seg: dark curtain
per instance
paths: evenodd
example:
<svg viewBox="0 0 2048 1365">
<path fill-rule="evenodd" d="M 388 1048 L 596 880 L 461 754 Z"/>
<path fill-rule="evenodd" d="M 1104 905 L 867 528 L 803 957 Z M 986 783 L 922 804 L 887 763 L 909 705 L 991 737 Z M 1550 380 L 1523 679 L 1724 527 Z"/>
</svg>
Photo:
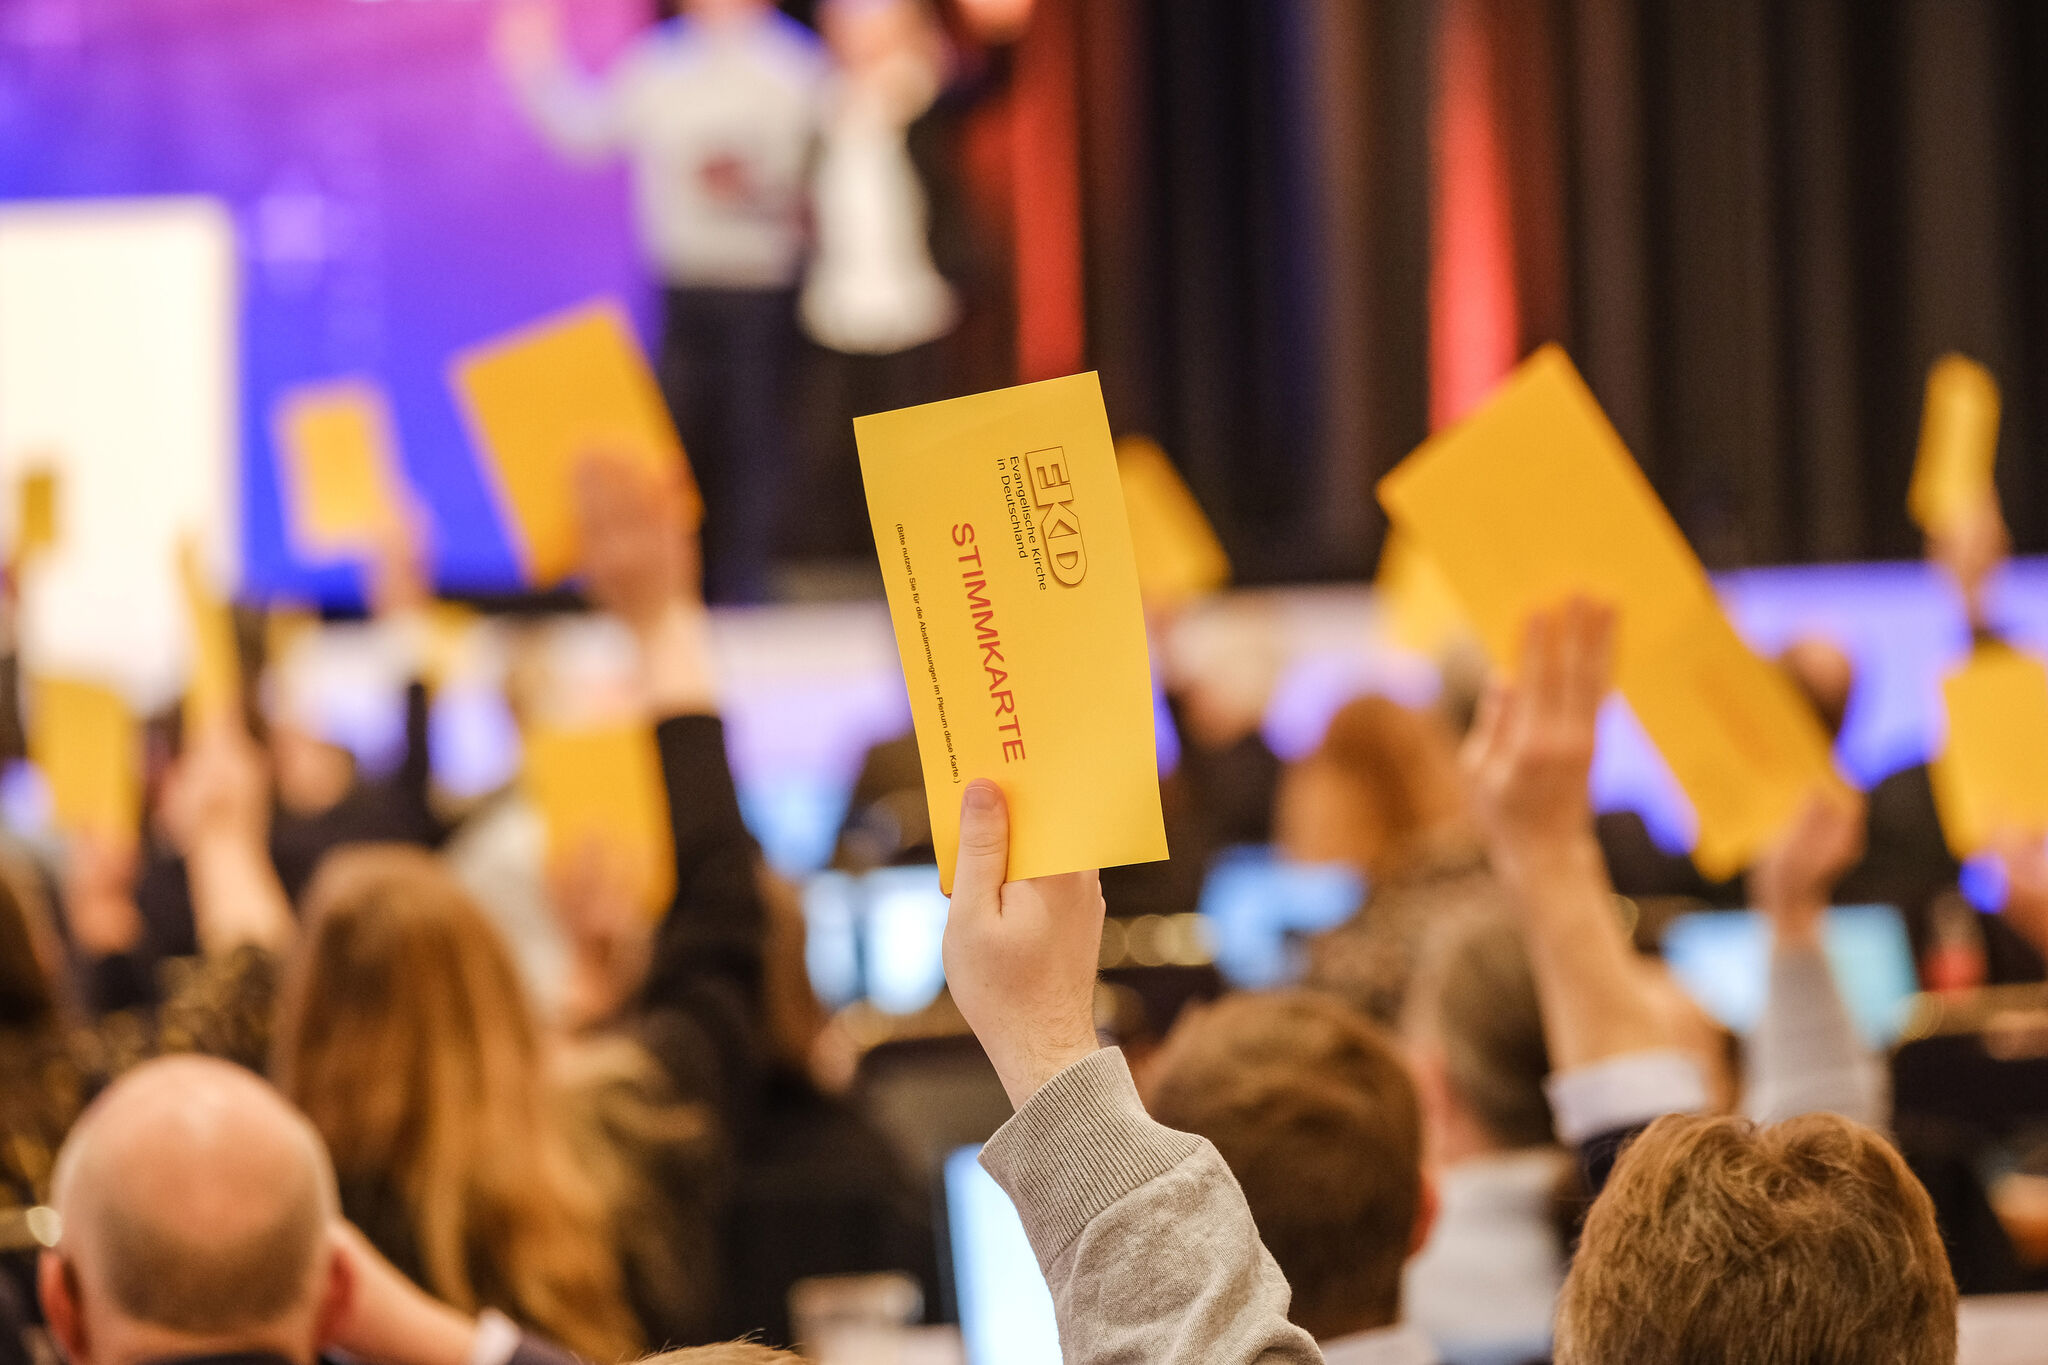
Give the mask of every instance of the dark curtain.
<svg viewBox="0 0 2048 1365">
<path fill-rule="evenodd" d="M 1570 317 L 1560 331 L 1703 556 L 1714 566 L 1913 555 L 1919 546 L 1902 507 L 1917 438 L 1923 375 L 1941 352 L 1963 350 L 2001 377 L 2006 403 L 1999 482 L 2021 548 L 2048 544 L 2040 444 L 2048 377 L 2043 95 L 2048 79 L 2048 14 L 2029 0 L 1720 0 L 1712 5 L 1560 0 L 1546 5 L 1567 75 L 1555 117 L 1572 132 L 1567 159 Z"/>
<path fill-rule="evenodd" d="M 1082 37 L 1090 359 L 1102 372 L 1113 426 L 1156 435 L 1180 464 L 1230 549 L 1241 579 L 1253 582 L 1365 573 L 1380 536 L 1371 483 L 1425 434 L 1429 7 L 1425 0 L 1256 0 L 1088 0 Z"/>
<path fill-rule="evenodd" d="M 2048 550 L 2048 57 L 2048 4 L 2006 0 L 1090 0 L 1084 37 L 1090 360 L 1103 370 L 1115 425 L 1158 434 L 1209 508 L 1248 581 L 1358 574 L 1370 565 L 1380 530 L 1371 483 L 1426 434 L 1431 117 L 1440 10 L 1453 2 L 1482 8 L 1515 237 L 1514 265 L 1524 346 L 1563 341 L 1710 566 L 1909 556 L 1919 545 L 1903 510 L 1927 365 L 1950 348 L 1981 358 L 2002 380 L 2006 409 L 1999 478 L 2019 548 Z"/>
</svg>

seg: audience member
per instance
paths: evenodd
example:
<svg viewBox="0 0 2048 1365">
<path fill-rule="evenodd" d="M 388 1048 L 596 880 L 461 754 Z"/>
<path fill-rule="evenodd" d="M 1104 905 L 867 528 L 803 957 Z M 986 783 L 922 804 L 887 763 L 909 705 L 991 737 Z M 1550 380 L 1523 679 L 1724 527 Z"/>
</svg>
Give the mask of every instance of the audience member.
<svg viewBox="0 0 2048 1365">
<path fill-rule="evenodd" d="M 329 1347 L 381 1365 L 567 1365 L 560 1352 L 509 1331 L 493 1332 L 388 1280 L 333 1227 L 337 1206 L 333 1173 L 312 1127 L 253 1074 L 214 1059 L 174 1058 L 143 1065 L 115 1084 L 80 1117 L 59 1157 L 52 1201 L 61 1231 L 39 1267 L 39 1294 L 50 1329 L 72 1365 L 133 1365 L 162 1360 L 274 1360 L 310 1365 Z"/>
<path fill-rule="evenodd" d="M 1601 1190 L 1563 1292 L 1556 1345 L 1559 1365 L 1601 1365 L 1613 1361 L 1747 1360 L 1766 1365 L 1883 1359 L 1947 1362 L 1955 1358 L 1955 1288 L 1927 1196 L 1881 1136 L 1839 1115 L 1814 1115 L 1760 1128 L 1736 1119 L 1666 1118 L 1645 1128 L 1623 1109 L 1697 1115 L 1707 1099 L 1698 1064 L 1676 1049 L 1677 1033 L 1646 989 L 1613 909 L 1592 828 L 1587 789 L 1595 720 L 1610 678 L 1613 615 L 1582 601 L 1531 619 L 1515 680 L 1490 693 L 1467 752 L 1476 810 L 1494 863 L 1519 906 L 1553 1063 L 1552 1099 L 1561 1135 L 1578 1145 L 1591 1187 Z M 1783 906 L 1774 916 L 1782 948 L 1795 948 L 1817 922 L 1830 886 L 1857 851 L 1858 812 L 1821 793 L 1767 864 L 1758 888 Z"/>
<path fill-rule="evenodd" d="M 763 1330 L 785 1337 L 788 1288 L 801 1277 L 836 1270 L 902 1269 L 935 1280 L 925 1221 L 900 1171 L 867 1121 L 818 1091 L 803 1067 L 813 1031 L 804 1024 L 801 938 L 776 928 L 757 849 L 742 820 L 716 709 L 705 610 L 695 591 L 695 547 L 685 530 L 673 483 L 653 483 L 617 461 L 595 461 L 584 469 L 579 494 L 589 587 L 594 599 L 630 627 L 639 641 L 649 703 L 656 716 L 677 856 L 675 900 L 655 934 L 646 971 L 630 991 L 617 1021 L 663 1062 L 681 1095 L 712 1105 L 734 1152 L 732 1183 L 720 1243 L 720 1260 L 733 1279 L 716 1334 Z"/>
<path fill-rule="evenodd" d="M 1680 1362 L 1753 1361 L 1763 1365 L 1951 1364 L 1957 1357 L 1957 1294 L 1929 1198 L 1897 1152 L 1880 1135 L 1837 1115 L 1816 1114 L 1763 1128 L 1738 1118 L 1663 1117 L 1625 1151 L 1591 1214 L 1561 1298 L 1556 1339 L 1557 1365 L 1676 1365 Z"/>
<path fill-rule="evenodd" d="M 1412 709 L 1381 696 L 1364 696 L 1349 703 L 1335 715 L 1320 747 L 1285 775 L 1276 801 L 1275 840 L 1291 859 L 1309 862 L 1344 862 L 1356 868 L 1372 883 L 1390 883 L 1471 862 L 1476 852 L 1457 774 L 1455 741 L 1437 711 Z"/>
<path fill-rule="evenodd" d="M 280 1008 L 273 1071 L 283 1092 L 310 1117 L 335 1157 L 345 1211 L 407 1275 L 459 1310 L 492 1307 L 595 1361 L 635 1355 L 647 1337 L 700 1339 L 709 1287 L 703 1280 L 705 1255 L 679 1264 L 672 1255 L 634 1275 L 625 1264 L 626 1233 L 643 1219 L 664 1227 L 667 1248 L 689 1247 L 681 1217 L 648 1173 L 663 1166 L 659 1150 L 628 1160 L 608 1146 L 604 1126 L 578 1112 L 594 1100 L 550 1076 L 545 1038 L 527 1006 L 509 955 L 484 917 L 431 854 L 399 848 L 361 848 L 333 854 L 308 892 L 306 940 L 290 970 Z M 708 1122 L 670 1119 L 684 1149 L 707 1141 Z M 663 1108 L 659 1077 L 647 1077 L 643 1105 L 652 1118 Z"/>
<path fill-rule="evenodd" d="M 312 1126 L 261 1081 L 242 1069 L 203 1058 L 175 1058 L 145 1064 L 122 1079 L 88 1109 L 63 1146 L 52 1204 L 61 1231 L 40 1264 L 39 1289 L 49 1325 L 72 1365 L 139 1365 L 151 1361 L 276 1361 L 307 1365 L 333 1351 L 375 1365 L 577 1365 L 574 1358 L 489 1312 L 475 1319 L 427 1296 L 387 1263 L 353 1227 L 339 1220 L 335 1175 Z M 796 1357 L 742 1342 L 668 1353 L 662 1365 L 773 1365 Z"/>
<path fill-rule="evenodd" d="M 1356 869 L 1367 879 L 1368 899 L 1352 921 L 1316 939 L 1310 949 L 1310 981 L 1339 991 L 1385 1026 L 1397 1022 L 1427 933 L 1447 914 L 1483 908 L 1492 893 L 1461 790 L 1453 734 L 1439 711 L 1410 709 L 1381 696 L 1355 699 L 1338 712 L 1318 750 L 1286 771 L 1279 788 L 1274 817 L 1274 844 L 1287 858 L 1309 863 L 1340 862 Z"/>
<path fill-rule="evenodd" d="M 1557 1143 L 1544 1083 L 1551 1071 L 1533 975 L 1517 927 L 1503 915 L 1489 914 L 1444 927 L 1425 954 L 1403 1021 L 1404 1044 L 1421 1101 L 1428 1160 L 1439 1192 L 1438 1217 L 1429 1239 L 1407 1265 L 1403 1286 L 1405 1316 L 1456 1360 L 1535 1357 L 1546 1350 L 1564 1271 L 1568 1196 L 1578 1193 L 1569 1158 Z"/>
<path fill-rule="evenodd" d="M 1425 1365 L 1436 1358 L 1428 1337 L 1401 1321 L 1403 1265 L 1429 1236 L 1437 1199 L 1423 1173 L 1421 1116 L 1414 1085 L 1393 1046 L 1371 1025 L 1335 999 L 1304 992 L 1234 996 L 1184 1015 L 1149 1070 L 1143 1094 L 1155 1120 L 1212 1142 L 1241 1185 L 1259 1234 L 1293 1291 L 1289 1318 L 1317 1338 L 1326 1358 L 1340 1364 Z"/>
<path fill-rule="evenodd" d="M 1159 1125 L 1146 1114 L 1120 1051 L 1100 1047 L 1093 1023 L 1093 993 L 1104 912 L 1097 874 L 1085 872 L 1007 883 L 1008 811 L 1001 789 L 976 779 L 963 796 L 960 854 L 944 941 L 946 976 L 955 1001 L 982 1043 L 1017 1112 L 983 1148 L 982 1161 L 1016 1206 L 1052 1294 L 1064 1356 L 1070 1365 L 1136 1360 L 1155 1363 L 1319 1361 L 1312 1338 L 1287 1321 L 1288 1286 L 1264 1245 L 1232 1172 L 1210 1143 Z"/>
</svg>

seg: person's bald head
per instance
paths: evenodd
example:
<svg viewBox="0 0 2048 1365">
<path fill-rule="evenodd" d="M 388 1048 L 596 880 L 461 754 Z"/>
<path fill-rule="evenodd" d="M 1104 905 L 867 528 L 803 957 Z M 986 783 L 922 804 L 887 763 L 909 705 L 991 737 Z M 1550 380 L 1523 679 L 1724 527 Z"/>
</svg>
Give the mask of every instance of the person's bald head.
<svg viewBox="0 0 2048 1365">
<path fill-rule="evenodd" d="M 60 1153 L 51 1198 L 62 1224 L 57 1256 L 43 1292 L 72 1297 L 61 1309 L 84 1338 L 141 1332 L 225 1343 L 242 1341 L 312 1347 L 328 1281 L 327 1228 L 338 1211 L 333 1172 L 324 1147 L 309 1123 L 264 1082 L 245 1070 L 211 1059 L 188 1057 L 149 1062 L 118 1081 L 83 1113 Z"/>
</svg>

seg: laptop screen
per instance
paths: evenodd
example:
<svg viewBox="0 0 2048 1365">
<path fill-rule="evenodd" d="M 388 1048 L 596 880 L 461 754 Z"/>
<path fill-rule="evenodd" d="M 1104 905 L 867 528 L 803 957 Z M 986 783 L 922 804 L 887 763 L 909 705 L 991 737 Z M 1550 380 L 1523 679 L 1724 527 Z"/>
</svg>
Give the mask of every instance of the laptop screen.
<svg viewBox="0 0 2048 1365">
<path fill-rule="evenodd" d="M 1770 937 L 1767 922 L 1755 911 L 1711 911 L 1679 915 L 1666 929 L 1662 942 L 1664 957 L 1680 984 L 1718 1021 L 1741 1036 L 1750 1033 L 1764 1006 L 1769 975 Z M 1825 946 L 1842 998 L 1864 1038 L 1874 1047 L 1888 1047 L 1898 1040 L 1919 983 L 1907 934 L 1898 912 L 1888 905 L 1867 905 L 1832 908 L 1826 920 Z"/>
<path fill-rule="evenodd" d="M 1013 1204 L 978 1162 L 980 1146 L 966 1146 L 952 1152 L 944 1166 L 945 1205 L 959 1315 L 968 1365 L 1058 1365 L 1062 1358 L 1051 1296 Z"/>
</svg>

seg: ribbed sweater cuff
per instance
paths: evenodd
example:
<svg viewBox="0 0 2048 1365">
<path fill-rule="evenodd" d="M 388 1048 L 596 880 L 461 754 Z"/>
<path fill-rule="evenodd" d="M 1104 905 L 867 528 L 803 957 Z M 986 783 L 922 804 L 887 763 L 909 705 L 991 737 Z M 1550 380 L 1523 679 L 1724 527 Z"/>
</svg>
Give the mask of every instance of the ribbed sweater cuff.
<svg viewBox="0 0 2048 1365">
<path fill-rule="evenodd" d="M 1198 1151 L 1199 1139 L 1157 1124 L 1146 1114 L 1121 1050 L 1107 1047 L 1066 1068 L 1045 1085 L 986 1143 L 981 1155 L 982 1164 L 1011 1198 L 1042 1266 L 1051 1265 L 1093 1219 L 1128 1194 L 1169 1171 Z"/>
</svg>

